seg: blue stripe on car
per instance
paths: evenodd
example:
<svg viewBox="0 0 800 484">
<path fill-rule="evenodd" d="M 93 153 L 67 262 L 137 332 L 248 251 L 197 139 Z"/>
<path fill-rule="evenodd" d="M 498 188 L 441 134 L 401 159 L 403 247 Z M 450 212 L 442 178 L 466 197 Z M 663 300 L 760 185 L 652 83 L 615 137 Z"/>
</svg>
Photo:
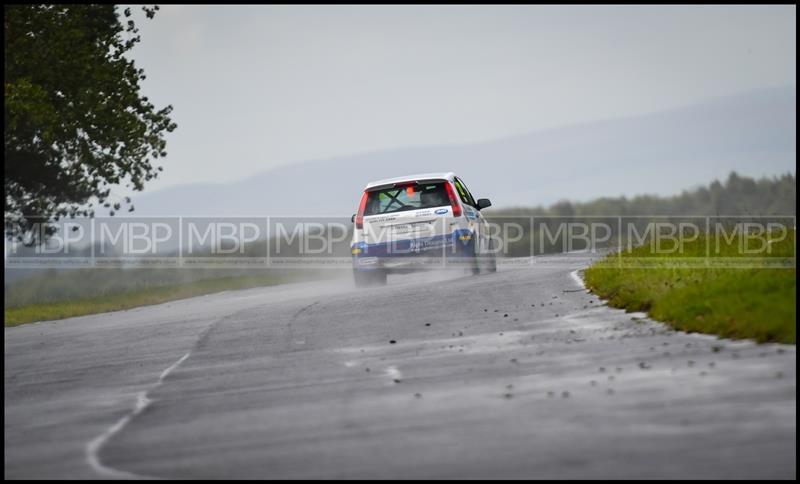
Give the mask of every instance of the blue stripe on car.
<svg viewBox="0 0 800 484">
<path fill-rule="evenodd" d="M 458 229 L 449 234 L 423 238 L 405 239 L 388 242 L 372 244 L 368 244 L 364 242 L 359 242 L 352 245 L 351 249 L 357 248 L 361 249 L 360 253 L 352 255 L 356 257 L 392 257 L 413 256 L 434 251 L 440 252 L 445 248 L 456 246 L 455 247 L 457 251 L 462 251 L 472 244 L 475 235 L 472 231 L 464 229 Z M 469 240 L 459 240 L 461 236 L 470 236 Z"/>
</svg>

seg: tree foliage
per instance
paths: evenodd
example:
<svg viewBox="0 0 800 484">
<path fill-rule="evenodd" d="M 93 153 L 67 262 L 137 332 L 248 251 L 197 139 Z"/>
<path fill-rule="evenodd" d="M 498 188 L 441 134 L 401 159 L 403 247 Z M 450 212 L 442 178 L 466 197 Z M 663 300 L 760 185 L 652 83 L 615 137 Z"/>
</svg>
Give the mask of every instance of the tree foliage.
<svg viewBox="0 0 800 484">
<path fill-rule="evenodd" d="M 163 169 L 153 164 L 167 153 L 165 135 L 177 127 L 170 119 L 171 105 L 158 110 L 139 90 L 145 75 L 126 54 L 141 40 L 129 8 L 121 12 L 113 5 L 30 5 L 4 5 L 5 143 L 5 237 L 21 240 L 39 223 L 55 220 L 65 216 L 93 216 L 96 204 L 113 205 L 108 199 L 112 186 L 124 184 L 138 192 Z M 152 18 L 159 7 L 143 7 L 146 17 Z"/>
</svg>

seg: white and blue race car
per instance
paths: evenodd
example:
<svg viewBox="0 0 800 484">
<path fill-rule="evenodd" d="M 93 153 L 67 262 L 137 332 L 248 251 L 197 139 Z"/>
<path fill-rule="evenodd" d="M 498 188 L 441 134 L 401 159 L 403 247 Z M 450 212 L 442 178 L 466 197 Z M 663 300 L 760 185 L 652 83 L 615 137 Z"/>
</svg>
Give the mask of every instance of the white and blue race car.
<svg viewBox="0 0 800 484">
<path fill-rule="evenodd" d="M 488 199 L 474 199 L 464 183 L 452 172 L 413 175 L 371 182 L 366 185 L 357 213 L 352 218 L 355 225 L 351 245 L 355 281 L 357 286 L 386 283 L 387 274 L 448 267 L 464 267 L 474 275 L 482 271 L 496 272 L 496 264 L 488 225 L 480 211 L 492 205 Z"/>
</svg>

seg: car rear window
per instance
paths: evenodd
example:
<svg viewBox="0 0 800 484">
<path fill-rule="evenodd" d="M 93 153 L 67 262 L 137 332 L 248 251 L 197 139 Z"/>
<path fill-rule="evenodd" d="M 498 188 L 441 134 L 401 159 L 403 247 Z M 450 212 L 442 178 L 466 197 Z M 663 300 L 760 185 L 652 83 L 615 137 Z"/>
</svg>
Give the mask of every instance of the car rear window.
<svg viewBox="0 0 800 484">
<path fill-rule="evenodd" d="M 375 215 L 427 208 L 432 208 L 451 205 L 448 196 L 443 180 L 442 182 L 437 182 L 414 184 L 377 190 L 368 192 L 368 198 L 364 215 Z"/>
</svg>

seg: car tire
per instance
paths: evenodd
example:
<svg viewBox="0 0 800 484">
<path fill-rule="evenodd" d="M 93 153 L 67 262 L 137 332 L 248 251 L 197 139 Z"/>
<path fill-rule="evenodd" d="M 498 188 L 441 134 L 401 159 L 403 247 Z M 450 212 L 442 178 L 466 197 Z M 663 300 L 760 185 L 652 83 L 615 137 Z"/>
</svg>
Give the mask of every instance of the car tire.
<svg viewBox="0 0 800 484">
<path fill-rule="evenodd" d="M 371 274 L 367 272 L 359 271 L 355 270 L 353 271 L 355 286 L 359 288 L 366 287 L 370 285 Z"/>
<path fill-rule="evenodd" d="M 493 273 L 497 272 L 497 264 L 496 257 L 493 255 L 490 260 L 490 263 L 488 271 L 489 273 Z"/>
<path fill-rule="evenodd" d="M 488 263 L 487 272 L 489 273 L 493 273 L 497 272 L 497 265 L 496 256 L 493 251 L 492 240 L 490 237 L 487 241 L 487 248 L 491 253 L 491 255 L 487 255 L 483 256 L 484 262 Z"/>
<path fill-rule="evenodd" d="M 384 270 L 381 269 L 374 271 L 374 284 L 377 285 L 386 285 L 387 283 L 387 272 Z"/>
<path fill-rule="evenodd" d="M 496 254 L 492 253 L 489 257 L 489 264 L 488 271 L 489 273 L 493 273 L 497 272 L 497 261 Z M 493 247 L 491 247 L 491 238 L 490 240 L 490 250 L 493 250 Z"/>
<path fill-rule="evenodd" d="M 478 252 L 476 244 L 473 244 L 473 253 L 470 257 L 469 265 L 467 269 L 467 273 L 473 275 L 480 275 L 481 271 L 481 257 Z"/>
<path fill-rule="evenodd" d="M 387 281 L 387 275 L 385 270 L 378 270 L 362 271 L 354 270 L 354 279 L 356 287 L 367 287 L 377 285 L 385 285 Z"/>
</svg>

